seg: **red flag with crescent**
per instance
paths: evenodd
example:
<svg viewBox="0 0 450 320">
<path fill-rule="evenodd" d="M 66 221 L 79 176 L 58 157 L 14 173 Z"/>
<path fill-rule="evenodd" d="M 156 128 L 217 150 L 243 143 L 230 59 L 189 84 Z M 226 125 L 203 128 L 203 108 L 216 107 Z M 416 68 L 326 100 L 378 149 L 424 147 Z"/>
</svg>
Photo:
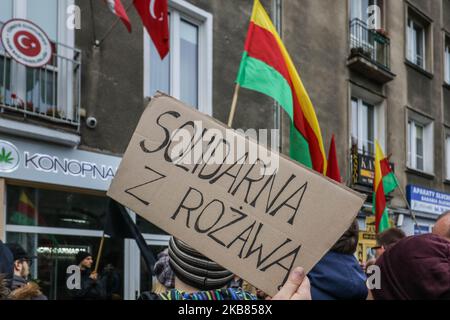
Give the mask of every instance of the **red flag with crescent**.
<svg viewBox="0 0 450 320">
<path fill-rule="evenodd" d="M 131 33 L 131 24 L 128 16 L 127 13 L 120 0 L 105 0 L 105 1 L 108 6 L 108 7 L 112 13 L 119 17 L 126 27 L 129 33 L 130 31 Z"/>
<path fill-rule="evenodd" d="M 163 60 L 169 52 L 170 43 L 169 42 L 169 32 L 168 9 L 168 0 L 134 0 L 134 5 L 140 16 L 144 25 L 152 40 L 161 58 Z"/>
</svg>

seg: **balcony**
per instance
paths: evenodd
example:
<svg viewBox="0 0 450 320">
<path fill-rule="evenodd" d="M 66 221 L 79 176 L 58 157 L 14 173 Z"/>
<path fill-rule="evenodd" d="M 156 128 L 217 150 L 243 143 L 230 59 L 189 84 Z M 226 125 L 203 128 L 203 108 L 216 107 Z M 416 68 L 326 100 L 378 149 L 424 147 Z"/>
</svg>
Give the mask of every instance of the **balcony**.
<svg viewBox="0 0 450 320">
<path fill-rule="evenodd" d="M 53 43 L 53 57 L 48 65 L 41 68 L 29 68 L 15 62 L 6 52 L 0 42 L 0 116 L 15 120 L 31 120 L 39 125 L 47 125 L 53 129 L 66 129 L 72 132 L 79 133 L 80 127 L 80 102 L 81 80 L 81 51 L 67 46 L 61 43 Z"/>
<path fill-rule="evenodd" d="M 382 84 L 386 83 L 394 79 L 395 75 L 390 70 L 390 39 L 385 36 L 382 32 L 372 30 L 367 27 L 366 23 L 358 19 L 355 19 L 350 22 L 350 55 L 348 59 L 348 67 L 352 70 L 359 73 L 376 82 Z"/>
</svg>

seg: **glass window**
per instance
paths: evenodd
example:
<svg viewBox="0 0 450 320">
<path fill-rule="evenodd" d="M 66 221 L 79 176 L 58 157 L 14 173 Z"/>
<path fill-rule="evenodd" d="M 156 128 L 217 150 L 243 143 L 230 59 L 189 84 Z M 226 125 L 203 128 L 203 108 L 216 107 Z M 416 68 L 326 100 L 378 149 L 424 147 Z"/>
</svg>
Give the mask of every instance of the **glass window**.
<svg viewBox="0 0 450 320">
<path fill-rule="evenodd" d="M 3 22 L 5 22 L 11 19 L 12 18 L 13 10 L 13 0 L 2 0 L 0 3 L 0 23 Z"/>
<path fill-rule="evenodd" d="M 56 70 L 52 70 L 52 68 L 46 69 L 48 68 L 43 69 L 27 68 L 26 102 L 28 111 L 43 113 L 49 116 L 57 116 L 61 117 L 65 116 L 57 108 L 57 83 L 58 75 Z"/>
<path fill-rule="evenodd" d="M 170 51 L 163 61 L 160 56 L 152 41 L 150 41 L 150 59 L 151 63 L 150 70 L 150 91 L 152 95 L 156 92 L 160 91 L 170 95 Z"/>
<path fill-rule="evenodd" d="M 383 4 L 381 0 L 351 0 L 351 7 L 350 14 L 351 20 L 358 19 L 367 24 L 367 23 L 369 19 L 369 13 L 370 15 L 374 14 L 376 15 L 378 14 L 377 10 L 375 13 L 368 9 L 372 6 L 378 6 L 380 13 L 382 10 L 382 4 Z M 376 16 L 377 27 L 381 27 L 380 26 L 381 21 L 378 20 L 382 17 L 380 17 Z"/>
<path fill-rule="evenodd" d="M 415 125 L 416 131 L 416 168 L 419 170 L 424 170 L 424 153 L 423 146 L 424 138 L 423 127 L 419 125 Z"/>
<path fill-rule="evenodd" d="M 447 40 L 447 44 L 445 50 L 445 80 L 447 84 L 450 84 L 450 40 Z"/>
<path fill-rule="evenodd" d="M 45 31 L 50 39 L 54 41 L 58 41 L 58 0 L 27 0 L 27 18 L 31 21 L 35 23 Z"/>
<path fill-rule="evenodd" d="M 59 235 L 28 233 L 8 232 L 6 235 L 8 243 L 19 243 L 30 255 L 38 257 L 34 259 L 30 268 L 30 279 L 36 280 L 39 284 L 43 293 L 51 300 L 66 300 L 71 298 L 71 294 L 66 285 L 68 266 L 75 264 L 75 257 L 78 251 L 85 251 L 89 252 L 95 256 L 98 251 L 101 238 L 67 235 Z M 114 239 L 106 238 L 104 244 L 101 262 L 99 266 L 99 273 L 103 280 L 107 284 L 107 299 L 123 297 L 124 243 L 121 239 Z"/>
<path fill-rule="evenodd" d="M 180 44 L 180 64 L 181 100 L 192 106 L 197 107 L 198 103 L 198 28 L 199 27 L 183 20 L 181 21 Z"/>
<path fill-rule="evenodd" d="M 9 105 L 11 104 L 11 59 L 4 56 L 0 54 L 0 104 Z M 1 46 L 0 44 L 0 48 L 1 50 Z"/>
<path fill-rule="evenodd" d="M 450 180 L 450 135 L 447 135 L 445 143 L 446 143 L 446 147 L 445 145 L 446 151 L 446 179 L 449 180 Z"/>
<path fill-rule="evenodd" d="M 209 39 L 207 32 L 201 33 L 201 28 L 209 27 L 206 22 L 192 19 L 188 13 L 170 9 L 170 27 L 171 47 L 170 54 L 162 61 L 149 36 L 145 33 L 145 54 L 151 58 L 145 61 L 145 67 L 148 72 L 145 77 L 146 85 L 145 95 L 152 96 L 158 90 L 171 95 L 181 100 L 187 104 L 204 112 L 209 113 L 208 106 L 204 104 L 209 100 L 199 99 L 200 93 L 207 98 L 210 88 L 207 83 L 201 83 L 202 79 L 210 79 L 210 75 L 206 74 L 209 66 L 208 59 L 209 55 L 205 50 L 210 48 L 200 43 L 208 43 Z M 206 68 L 200 68 L 199 60 L 201 55 L 205 56 L 207 60 L 203 62 Z M 205 73 L 200 74 L 201 69 L 205 71 Z M 207 30 L 209 33 L 213 30 Z"/>
<path fill-rule="evenodd" d="M 423 68 L 425 67 L 425 29 L 419 24 L 410 18 L 408 21 L 408 60 L 419 66 Z"/>
<path fill-rule="evenodd" d="M 363 101 L 360 99 L 352 98 L 352 135 L 358 142 L 358 149 L 364 154 L 374 155 L 374 149 L 376 134 L 376 128 L 375 107 L 372 105 Z"/>
<path fill-rule="evenodd" d="M 414 169 L 422 171 L 426 171 L 425 164 L 426 166 L 425 159 L 426 156 L 425 151 L 425 143 L 426 137 L 427 127 L 412 120 L 410 120 L 408 124 L 408 165 Z"/>
<path fill-rule="evenodd" d="M 7 224 L 15 225 L 34 226 L 41 226 L 59 228 L 66 228 L 85 229 L 102 230 L 104 226 L 104 219 L 108 206 L 108 198 L 97 196 L 59 191 L 15 186 L 8 186 L 7 191 Z"/>
</svg>

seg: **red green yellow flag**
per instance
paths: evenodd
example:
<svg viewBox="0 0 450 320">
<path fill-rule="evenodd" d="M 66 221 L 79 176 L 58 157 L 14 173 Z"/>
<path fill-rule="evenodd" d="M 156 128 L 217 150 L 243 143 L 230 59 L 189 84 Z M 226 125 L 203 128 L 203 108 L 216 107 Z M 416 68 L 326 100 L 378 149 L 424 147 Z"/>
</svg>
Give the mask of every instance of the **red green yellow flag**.
<svg viewBox="0 0 450 320">
<path fill-rule="evenodd" d="M 245 45 L 245 49 L 236 82 L 242 87 L 268 95 L 278 102 L 288 114 L 291 120 L 291 158 L 325 175 L 327 165 L 321 132 L 314 108 L 291 58 L 266 11 L 259 0 L 255 0 L 250 24 Z"/>
<path fill-rule="evenodd" d="M 17 209 L 11 216 L 10 223 L 20 225 L 24 225 L 33 226 L 37 225 L 37 221 L 38 217 L 37 211 L 33 203 L 24 191 L 21 192 Z"/>
<path fill-rule="evenodd" d="M 386 206 L 386 195 L 394 191 L 399 185 L 398 181 L 391 168 L 388 160 L 385 156 L 377 140 L 376 143 L 375 168 L 373 201 L 373 209 L 376 219 L 376 229 L 378 233 L 390 228 L 390 225 L 388 213 Z"/>
</svg>

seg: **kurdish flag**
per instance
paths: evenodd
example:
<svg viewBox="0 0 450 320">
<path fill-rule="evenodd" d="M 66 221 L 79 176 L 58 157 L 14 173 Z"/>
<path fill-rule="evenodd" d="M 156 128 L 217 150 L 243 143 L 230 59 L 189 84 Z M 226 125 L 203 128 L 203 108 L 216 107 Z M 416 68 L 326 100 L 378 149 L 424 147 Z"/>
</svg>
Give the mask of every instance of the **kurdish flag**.
<svg viewBox="0 0 450 320">
<path fill-rule="evenodd" d="M 291 157 L 308 167 L 312 168 L 325 175 L 327 165 L 321 132 L 314 108 L 291 58 L 266 11 L 259 0 L 255 0 L 250 24 L 245 45 L 245 49 L 236 82 L 242 87 L 268 95 L 278 102 L 288 114 L 291 120 Z"/>
<path fill-rule="evenodd" d="M 37 225 L 38 214 L 36 209 L 33 203 L 29 198 L 26 193 L 22 190 L 21 192 L 17 209 L 11 216 L 10 223 L 20 225 L 24 225 L 33 226 Z"/>
<path fill-rule="evenodd" d="M 373 208 L 376 218 L 376 229 L 378 233 L 390 228 L 388 212 L 386 208 L 386 195 L 394 191 L 399 185 L 398 181 L 391 169 L 388 159 L 384 155 L 378 141 L 376 141 L 375 171 L 373 200 Z"/>
</svg>

